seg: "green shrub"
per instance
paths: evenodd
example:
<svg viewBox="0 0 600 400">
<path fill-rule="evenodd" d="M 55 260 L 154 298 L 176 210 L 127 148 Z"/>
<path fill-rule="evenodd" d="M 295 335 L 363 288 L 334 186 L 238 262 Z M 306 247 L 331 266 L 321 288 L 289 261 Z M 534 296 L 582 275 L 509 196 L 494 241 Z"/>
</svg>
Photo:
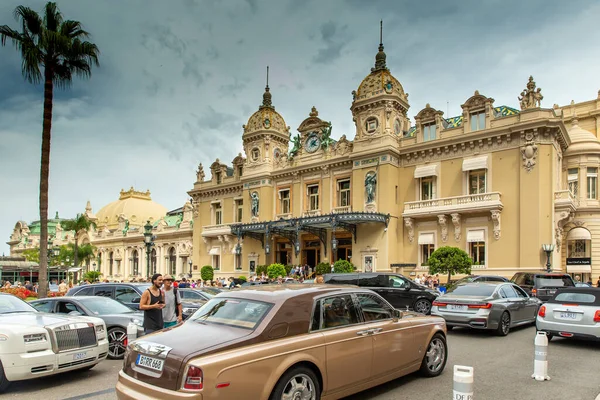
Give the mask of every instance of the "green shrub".
<svg viewBox="0 0 600 400">
<path fill-rule="evenodd" d="M 201 278 L 204 282 L 205 281 L 209 280 L 212 281 L 214 277 L 214 271 L 212 266 L 208 265 L 201 267 L 201 274 L 200 272 Z"/>
<path fill-rule="evenodd" d="M 245 276 L 240 276 L 239 275 L 238 280 L 242 282 L 247 282 L 247 277 Z"/>
<path fill-rule="evenodd" d="M 350 273 L 354 272 L 354 267 L 351 263 L 346 260 L 337 260 L 334 264 L 334 272 L 337 273 Z"/>
<path fill-rule="evenodd" d="M 256 268 L 256 273 L 259 277 L 260 276 L 264 273 L 266 276 L 268 267 L 267 265 L 258 265 Z"/>
<path fill-rule="evenodd" d="M 286 275 L 289 275 L 291 271 L 294 267 L 293 265 L 285 265 Z"/>
<path fill-rule="evenodd" d="M 322 262 L 317 265 L 315 271 L 317 276 L 318 275 L 323 275 L 331 272 L 331 265 L 327 263 Z"/>
<path fill-rule="evenodd" d="M 270 279 L 275 279 L 280 276 L 284 277 L 285 275 L 286 277 L 286 270 L 284 265 L 280 264 L 271 264 L 267 269 L 267 274 Z"/>
</svg>

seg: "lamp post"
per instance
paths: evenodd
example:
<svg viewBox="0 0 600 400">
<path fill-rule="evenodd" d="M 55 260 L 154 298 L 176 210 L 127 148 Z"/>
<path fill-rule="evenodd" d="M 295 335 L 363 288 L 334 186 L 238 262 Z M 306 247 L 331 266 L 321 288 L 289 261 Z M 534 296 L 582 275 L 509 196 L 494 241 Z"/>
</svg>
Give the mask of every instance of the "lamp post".
<svg viewBox="0 0 600 400">
<path fill-rule="evenodd" d="M 154 244 L 152 241 L 153 239 L 152 230 L 152 226 L 149 219 L 144 227 L 144 243 L 146 247 L 147 272 L 146 275 L 147 278 L 150 277 L 150 257 L 151 249 Z"/>
<path fill-rule="evenodd" d="M 239 244 L 239 240 L 234 250 L 235 255 L 236 259 L 236 266 L 234 267 L 241 269 L 241 262 L 240 258 L 242 251 L 240 243 Z"/>
<path fill-rule="evenodd" d="M 555 244 L 543 244 L 542 247 L 543 251 L 545 252 L 547 257 L 547 261 L 546 266 L 547 272 L 551 272 L 552 270 L 552 266 L 550 258 L 555 248 Z"/>
<path fill-rule="evenodd" d="M 192 268 L 193 262 L 190 258 L 190 260 L 188 260 L 189 268 L 188 278 L 191 278 L 192 276 Z"/>
</svg>

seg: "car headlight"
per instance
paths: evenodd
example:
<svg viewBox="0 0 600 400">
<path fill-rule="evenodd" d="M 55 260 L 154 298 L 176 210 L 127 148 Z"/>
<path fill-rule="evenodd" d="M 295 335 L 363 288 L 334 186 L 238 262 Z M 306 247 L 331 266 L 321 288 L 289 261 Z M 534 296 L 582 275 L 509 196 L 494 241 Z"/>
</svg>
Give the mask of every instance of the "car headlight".
<svg viewBox="0 0 600 400">
<path fill-rule="evenodd" d="M 140 326 L 140 327 L 143 326 L 143 321 L 139 319 L 135 318 L 133 318 L 129 321 L 135 325 Z"/>
<path fill-rule="evenodd" d="M 96 325 L 95 327 L 96 335 L 98 340 L 104 339 L 106 336 L 106 330 L 104 325 Z"/>
<path fill-rule="evenodd" d="M 44 333 L 38 333 L 36 334 L 32 334 L 24 335 L 23 338 L 25 343 L 34 343 L 46 341 L 46 334 Z"/>
</svg>

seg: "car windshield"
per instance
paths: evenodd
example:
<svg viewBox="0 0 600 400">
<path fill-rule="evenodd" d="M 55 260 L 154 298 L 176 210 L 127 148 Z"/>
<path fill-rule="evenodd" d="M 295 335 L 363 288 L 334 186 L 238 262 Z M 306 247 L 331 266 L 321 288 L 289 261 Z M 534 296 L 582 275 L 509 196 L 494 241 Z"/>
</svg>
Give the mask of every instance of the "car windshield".
<svg viewBox="0 0 600 400">
<path fill-rule="evenodd" d="M 491 296 L 496 288 L 496 286 L 490 285 L 468 284 L 464 284 L 466 285 L 461 285 L 454 288 L 447 292 L 453 295 L 478 296 Z"/>
<path fill-rule="evenodd" d="M 121 314 L 133 312 L 132 309 L 126 306 L 119 302 L 109 298 L 103 297 L 92 297 L 88 298 L 80 298 L 79 301 L 88 309 L 95 315 Z"/>
<path fill-rule="evenodd" d="M 201 323 L 211 323 L 231 326 L 248 329 L 255 329 L 274 304 L 243 299 L 229 298 L 213 298 L 198 310 L 189 320 Z"/>
<path fill-rule="evenodd" d="M 210 298 L 214 297 L 217 293 L 215 293 L 205 290 L 201 290 L 202 294 L 207 297 Z"/>
<path fill-rule="evenodd" d="M 570 277 L 562 275 L 554 275 L 556 276 L 548 275 L 540 276 L 536 277 L 537 285 L 539 288 L 550 287 L 561 287 L 568 286 L 572 287 L 573 283 Z"/>
<path fill-rule="evenodd" d="M 584 305 L 600 305 L 600 297 L 590 293 L 574 292 L 570 292 L 560 291 L 551 302 L 556 303 L 572 303 Z"/>
<path fill-rule="evenodd" d="M 24 301 L 14 296 L 10 295 L 0 295 L 0 314 L 6 314 L 22 312 L 37 312 L 37 310 L 30 305 Z"/>
<path fill-rule="evenodd" d="M 463 283 L 469 283 L 474 281 L 475 277 L 476 276 L 468 276 L 460 279 L 453 283 L 456 285 L 459 285 Z"/>
</svg>

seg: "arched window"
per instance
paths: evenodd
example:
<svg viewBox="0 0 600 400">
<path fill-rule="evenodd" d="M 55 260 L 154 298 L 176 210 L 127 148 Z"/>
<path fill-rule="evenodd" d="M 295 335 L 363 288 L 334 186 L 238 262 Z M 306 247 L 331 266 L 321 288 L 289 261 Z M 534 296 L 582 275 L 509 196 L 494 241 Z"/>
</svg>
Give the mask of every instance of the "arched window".
<svg viewBox="0 0 600 400">
<path fill-rule="evenodd" d="M 176 261 L 175 248 L 171 247 L 169 251 L 169 252 L 168 273 L 174 277 L 176 277 Z"/>
<path fill-rule="evenodd" d="M 157 271 L 157 262 L 156 253 L 156 249 L 153 248 L 151 252 L 151 256 L 150 260 L 151 264 L 151 268 L 152 274 L 155 274 Z"/>
<path fill-rule="evenodd" d="M 109 276 L 112 276 L 113 274 L 113 267 L 114 261 L 113 254 L 112 250 L 109 254 Z"/>
<path fill-rule="evenodd" d="M 136 250 L 134 250 L 132 254 L 132 275 L 136 276 L 139 275 L 139 260 L 138 251 Z"/>
</svg>

